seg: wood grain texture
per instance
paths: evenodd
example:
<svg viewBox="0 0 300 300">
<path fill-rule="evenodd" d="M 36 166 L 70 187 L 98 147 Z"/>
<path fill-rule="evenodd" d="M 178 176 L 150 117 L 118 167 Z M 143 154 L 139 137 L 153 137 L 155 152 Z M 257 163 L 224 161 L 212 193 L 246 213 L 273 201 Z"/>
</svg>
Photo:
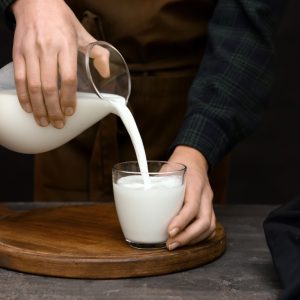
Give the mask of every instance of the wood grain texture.
<svg viewBox="0 0 300 300">
<path fill-rule="evenodd" d="M 82 205 L 35 209 L 33 211 L 14 213 L 0 219 L 0 266 L 8 269 L 42 275 L 75 278 L 121 278 L 151 276 L 176 272 L 197 267 L 216 259 L 226 250 L 226 236 L 223 226 L 218 223 L 216 234 L 214 238 L 200 243 L 194 246 L 181 248 L 171 252 L 165 249 L 153 250 L 140 250 L 129 247 L 125 241 L 118 222 L 114 204 L 104 204 Z"/>
</svg>

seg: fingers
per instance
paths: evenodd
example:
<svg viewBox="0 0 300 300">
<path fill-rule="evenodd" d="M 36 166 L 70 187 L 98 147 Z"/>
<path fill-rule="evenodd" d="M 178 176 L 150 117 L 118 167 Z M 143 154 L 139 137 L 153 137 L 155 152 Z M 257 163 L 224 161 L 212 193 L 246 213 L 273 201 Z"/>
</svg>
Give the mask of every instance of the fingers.
<svg viewBox="0 0 300 300">
<path fill-rule="evenodd" d="M 17 53 L 13 53 L 14 57 L 13 61 L 14 67 L 14 73 L 16 88 L 18 98 L 22 107 L 26 112 L 31 113 L 32 111 L 29 94 L 28 93 L 26 79 L 26 66 L 25 61 L 23 56 Z"/>
<path fill-rule="evenodd" d="M 37 122 L 40 126 L 46 126 L 50 123 L 57 128 L 62 128 L 65 123 L 65 117 L 70 116 L 74 113 L 76 106 L 77 74 L 77 53 L 78 49 L 85 49 L 86 45 L 96 40 L 85 30 L 71 10 L 63 1 L 33 1 L 29 2 L 17 1 L 12 9 L 17 21 L 17 23 L 14 39 L 14 63 L 16 86 L 17 92 L 22 108 L 27 112 L 32 112 Z M 96 68 L 103 77 L 109 77 L 109 52 L 102 47 L 98 46 L 93 49 L 92 54 Z M 49 17 L 50 14 L 53 18 Z"/>
<path fill-rule="evenodd" d="M 59 129 L 64 127 L 65 123 L 65 117 L 73 115 L 75 111 L 76 107 L 77 75 L 77 54 L 78 48 L 85 49 L 86 45 L 96 40 L 88 33 L 85 30 L 68 8 L 63 7 L 67 14 L 62 14 L 60 7 L 61 2 L 57 2 L 58 6 L 56 11 L 54 6 L 50 7 L 58 14 L 64 15 L 57 19 L 58 23 L 48 22 L 48 25 L 42 26 L 38 26 L 43 19 L 41 16 L 35 15 L 31 16 L 29 7 L 25 6 L 27 14 L 23 14 L 20 6 L 19 8 L 18 19 L 14 42 L 14 64 L 16 87 L 20 103 L 23 109 L 27 112 L 32 112 L 37 123 L 41 126 L 48 126 L 50 122 L 54 127 Z M 99 46 L 95 46 L 92 50 L 91 54 L 94 59 L 94 63 L 101 76 L 106 77 L 110 77 L 109 62 L 109 51 Z M 70 22 L 66 22 L 65 16 L 68 16 Z M 28 14 L 31 17 L 23 17 Z M 41 3 L 33 2 L 36 5 Z"/>
<path fill-rule="evenodd" d="M 41 80 L 42 91 L 43 101 L 42 103 L 44 107 L 44 114 L 43 118 L 47 118 L 52 125 L 58 129 L 63 128 L 64 124 L 64 116 L 61 109 L 58 88 L 57 79 L 58 75 L 57 64 L 57 60 L 56 53 L 49 55 L 47 53 L 43 53 L 40 58 Z M 38 112 L 38 107 L 35 109 L 34 107 L 34 113 L 37 114 Z M 37 101 L 33 101 L 36 99 L 32 99 L 32 102 L 37 105 Z"/>
<path fill-rule="evenodd" d="M 33 52 L 27 52 L 25 57 L 26 67 L 27 88 L 31 107 L 36 121 L 39 125 L 44 127 L 49 125 L 49 121 L 55 128 L 60 129 L 64 127 L 64 114 L 62 110 L 58 86 L 58 69 L 57 54 L 42 53 L 41 55 L 37 55 Z M 76 84 L 75 84 L 73 97 L 75 97 L 76 88 Z"/>
<path fill-rule="evenodd" d="M 77 77 L 77 54 L 76 47 L 72 47 L 71 49 L 66 49 L 60 53 L 58 59 L 59 67 L 59 71 L 61 79 L 60 102 L 62 111 L 65 116 L 71 116 L 75 112 L 76 104 Z"/>
<path fill-rule="evenodd" d="M 178 247 L 185 245 L 191 245 L 199 242 L 209 237 L 213 236 L 216 225 L 216 218 L 213 210 L 212 199 L 213 195 L 209 185 L 206 185 L 201 193 L 195 189 L 190 191 L 191 187 L 187 186 L 187 192 L 185 198 L 185 203 L 179 214 L 174 218 L 169 227 L 169 233 L 170 237 L 167 242 L 167 246 L 169 250 L 173 250 Z"/>
<path fill-rule="evenodd" d="M 11 7 L 16 19 L 16 28 L 14 37 L 13 56 L 16 87 L 20 103 L 23 109 L 27 112 L 32 112 L 37 123 L 41 126 L 46 126 L 50 123 L 57 128 L 63 128 L 65 121 L 65 116 L 69 116 L 73 114 L 75 110 L 77 84 L 76 80 L 77 74 L 77 49 L 80 32 L 78 32 L 79 28 L 81 32 L 86 32 L 72 11 L 64 1 L 57 0 L 53 1 L 15 1 Z"/>
<path fill-rule="evenodd" d="M 216 220 L 215 215 L 213 211 L 211 211 L 211 215 L 208 215 L 200 217 L 200 218 L 195 220 L 186 230 L 186 235 L 184 236 L 185 235 L 178 236 L 179 243 L 184 244 L 188 244 L 190 245 L 195 244 L 209 237 L 212 237 L 214 233 L 216 226 Z M 204 230 L 200 230 L 201 227 Z"/>
<path fill-rule="evenodd" d="M 216 225 L 216 220 L 214 212 L 213 213 L 212 209 L 210 214 L 207 212 L 201 214 L 197 217 L 186 227 L 176 235 L 172 235 L 167 242 L 167 247 L 169 250 L 173 250 L 178 247 L 186 245 L 190 245 L 195 244 L 209 237 L 212 237 L 214 233 Z"/>
<path fill-rule="evenodd" d="M 41 51 L 38 53 L 33 50 L 29 51 L 25 49 L 22 54 L 16 50 L 14 52 L 14 67 L 16 87 L 19 100 L 22 107 L 28 113 L 33 112 L 36 122 L 41 126 L 45 127 L 51 123 L 54 127 L 59 129 L 64 127 L 65 123 L 65 116 L 70 116 L 74 113 L 76 104 L 77 76 L 77 51 L 76 47 L 72 47 L 73 51 L 69 49 L 60 52 L 56 51 Z M 58 80 L 60 80 L 60 90 L 59 92 Z"/>
<path fill-rule="evenodd" d="M 41 80 L 41 74 L 40 63 L 37 56 L 34 52 L 27 51 L 25 57 L 26 71 L 27 85 L 28 93 L 33 113 L 37 123 L 41 126 L 47 126 L 48 122 L 47 111 L 44 102 Z"/>
</svg>

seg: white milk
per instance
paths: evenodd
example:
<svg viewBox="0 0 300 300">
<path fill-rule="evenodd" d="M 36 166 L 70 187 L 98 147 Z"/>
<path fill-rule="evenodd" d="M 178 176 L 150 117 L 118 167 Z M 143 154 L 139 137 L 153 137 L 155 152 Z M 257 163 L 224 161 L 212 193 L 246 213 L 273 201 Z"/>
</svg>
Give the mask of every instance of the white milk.
<svg viewBox="0 0 300 300">
<path fill-rule="evenodd" d="M 139 174 L 120 178 L 117 183 L 113 184 L 114 195 L 118 217 L 126 240 L 130 242 L 152 244 L 165 242 L 168 238 L 167 227 L 171 220 L 180 210 L 182 206 L 184 197 L 185 186 L 182 182 L 182 177 L 174 175 L 150 177 L 151 183 L 151 188 L 145 189 L 142 177 Z"/>
<path fill-rule="evenodd" d="M 131 113 L 127 107 L 124 98 L 117 95 L 109 94 L 103 94 L 104 99 L 100 99 L 96 94 L 79 92 L 77 94 L 77 105 L 75 114 L 67 118 L 65 127 L 61 129 L 56 129 L 51 125 L 44 127 L 37 125 L 34 119 L 33 114 L 25 112 L 20 105 L 15 90 L 0 90 L 0 144 L 5 147 L 16 152 L 33 154 L 45 152 L 56 148 L 66 143 L 103 118 L 110 113 L 117 114 L 123 121 L 130 136 L 139 162 L 140 168 L 144 173 L 148 171 L 145 152 L 141 138 L 134 119 Z M 147 177 L 144 182 L 147 184 Z"/>
<path fill-rule="evenodd" d="M 110 102 L 100 100 L 96 95 L 89 93 L 77 93 L 77 106 L 75 114 L 71 117 L 66 117 L 66 126 L 62 129 L 57 129 L 50 125 L 46 127 L 42 127 L 36 124 L 32 113 L 28 113 L 23 110 L 20 105 L 15 90 L 3 91 L 0 90 L 0 144 L 5 147 L 16 152 L 33 154 L 40 153 L 54 149 L 69 141 L 91 126 L 114 110 Z M 107 95 L 105 96 L 113 101 L 125 102 L 124 99 L 115 95 Z"/>
<path fill-rule="evenodd" d="M 144 184 L 144 188 L 149 188 L 151 184 L 148 173 L 148 168 L 146 156 L 144 146 L 141 137 L 134 119 L 130 111 L 124 103 L 115 101 L 111 103 L 115 108 L 115 112 L 121 119 L 131 139 L 137 158 L 140 170 L 142 173 Z"/>
</svg>

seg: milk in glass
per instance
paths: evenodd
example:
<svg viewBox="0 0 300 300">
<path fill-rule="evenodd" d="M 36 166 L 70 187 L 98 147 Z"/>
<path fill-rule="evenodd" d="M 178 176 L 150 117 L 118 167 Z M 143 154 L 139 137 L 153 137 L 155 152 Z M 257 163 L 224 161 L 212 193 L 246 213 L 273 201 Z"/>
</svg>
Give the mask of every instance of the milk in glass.
<svg viewBox="0 0 300 300">
<path fill-rule="evenodd" d="M 119 179 L 117 183 L 113 183 L 114 196 L 119 219 L 126 240 L 131 244 L 164 244 L 168 237 L 167 227 L 172 218 L 176 216 L 182 207 L 184 196 L 185 186 L 181 176 L 175 175 L 150 176 L 151 188 L 145 188 L 144 181 L 140 175 L 131 175 Z"/>
</svg>

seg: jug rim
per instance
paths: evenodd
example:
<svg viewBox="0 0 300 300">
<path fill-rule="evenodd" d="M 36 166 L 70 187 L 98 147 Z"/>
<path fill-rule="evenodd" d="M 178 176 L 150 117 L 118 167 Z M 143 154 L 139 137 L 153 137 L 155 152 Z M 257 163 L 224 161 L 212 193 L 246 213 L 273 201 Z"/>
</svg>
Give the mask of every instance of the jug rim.
<svg viewBox="0 0 300 300">
<path fill-rule="evenodd" d="M 101 46 L 108 47 L 112 49 L 117 53 L 123 64 L 128 78 L 128 93 L 126 97 L 124 97 L 125 99 L 126 105 L 127 105 L 129 97 L 131 93 L 131 82 L 129 69 L 127 64 L 123 56 L 120 52 L 119 50 L 109 43 L 105 41 L 96 41 L 89 44 L 88 45 L 86 49 L 85 56 L 85 67 L 87 76 L 90 82 L 93 87 L 95 92 L 98 96 L 99 98 L 103 100 L 104 98 L 102 94 L 97 87 L 93 79 L 93 77 L 91 73 L 90 64 L 90 53 L 92 49 L 95 45 Z"/>
</svg>

